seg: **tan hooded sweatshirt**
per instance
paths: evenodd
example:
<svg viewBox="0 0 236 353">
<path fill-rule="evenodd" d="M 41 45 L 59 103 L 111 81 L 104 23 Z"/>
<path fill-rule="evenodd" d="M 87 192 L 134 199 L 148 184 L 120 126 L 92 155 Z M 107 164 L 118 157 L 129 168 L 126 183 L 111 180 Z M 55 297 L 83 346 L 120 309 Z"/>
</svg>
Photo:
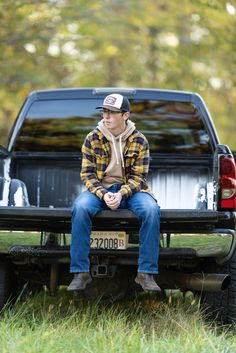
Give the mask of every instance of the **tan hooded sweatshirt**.
<svg viewBox="0 0 236 353">
<path fill-rule="evenodd" d="M 107 128 L 104 123 L 102 119 L 98 124 L 98 128 L 104 135 L 110 143 L 111 147 L 111 158 L 106 170 L 102 183 L 103 187 L 107 189 L 114 184 L 118 183 L 123 184 L 125 181 L 123 176 L 124 162 L 123 150 L 127 139 L 132 133 L 136 128 L 134 123 L 129 120 L 127 122 L 126 128 L 124 132 L 117 136 L 114 136 Z"/>
</svg>

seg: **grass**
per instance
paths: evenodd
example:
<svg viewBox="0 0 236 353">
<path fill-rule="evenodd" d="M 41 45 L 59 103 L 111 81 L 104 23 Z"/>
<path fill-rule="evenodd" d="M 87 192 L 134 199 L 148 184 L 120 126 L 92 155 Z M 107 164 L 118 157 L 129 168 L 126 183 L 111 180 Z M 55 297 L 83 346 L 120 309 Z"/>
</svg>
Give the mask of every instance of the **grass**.
<svg viewBox="0 0 236 353">
<path fill-rule="evenodd" d="M 220 327 L 204 318 L 197 301 L 191 295 L 175 298 L 172 294 L 167 301 L 159 301 L 152 295 L 142 295 L 134 300 L 107 305 L 99 303 L 87 303 L 81 295 L 75 296 L 61 289 L 58 296 L 53 298 L 42 292 L 35 297 L 30 297 L 24 302 L 19 301 L 12 307 L 7 307 L 1 312 L 0 329 L 0 353 L 49 353 L 108 352 L 136 353 L 151 352 L 200 353 L 207 352 L 227 353 L 236 351 L 236 327 Z"/>
<path fill-rule="evenodd" d="M 30 296 L 25 300 L 20 300 L 13 306 L 6 306 L 0 314 L 0 353 L 76 353 L 80 352 L 91 353 L 103 352 L 116 353 L 140 353 L 152 352 L 163 353 L 205 353 L 230 353 L 236 352 L 236 326 L 220 326 L 206 319 L 201 310 L 198 302 L 189 291 L 185 297 L 170 291 L 168 300 L 164 301 L 158 300 L 152 295 L 141 295 L 134 300 L 127 300 L 116 304 L 105 305 L 100 302 L 94 303 L 89 303 L 80 295 L 75 296 L 67 292 L 62 288 L 57 297 L 49 297 L 45 290 L 34 297 Z M 39 234 L 18 232 L 19 233 L 3 232 L 0 235 L 0 247 L 5 249 L 14 244 L 32 245 L 39 244 Z M 177 246 L 178 240 L 176 236 L 175 241 Z M 204 244 L 201 245 L 204 250 Z"/>
<path fill-rule="evenodd" d="M 221 254 L 228 254 L 231 246 L 231 242 L 227 236 L 218 236 L 207 234 L 194 234 L 188 235 L 180 234 L 176 234 L 171 237 L 171 247 L 191 247 L 198 251 L 197 252 L 199 256 L 203 256 L 208 255 L 212 253 L 213 255 L 218 253 Z"/>
<path fill-rule="evenodd" d="M 0 231 L 0 251 L 7 251 L 11 246 L 16 245 L 39 245 L 40 243 L 40 233 L 38 232 L 27 232 L 13 231 L 15 232 L 8 231 L 2 232 L 4 231 Z"/>
</svg>

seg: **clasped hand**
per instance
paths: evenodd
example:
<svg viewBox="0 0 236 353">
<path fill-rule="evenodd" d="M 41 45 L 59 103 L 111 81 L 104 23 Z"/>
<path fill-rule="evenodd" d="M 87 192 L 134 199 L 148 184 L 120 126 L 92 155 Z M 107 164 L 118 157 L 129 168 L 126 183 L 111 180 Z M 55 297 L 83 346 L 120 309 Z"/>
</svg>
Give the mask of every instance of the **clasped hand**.
<svg viewBox="0 0 236 353">
<path fill-rule="evenodd" d="M 120 192 L 115 193 L 109 192 L 107 192 L 104 196 L 104 198 L 103 198 L 106 204 L 110 209 L 114 210 L 118 208 L 121 202 L 122 198 L 122 196 Z"/>
</svg>

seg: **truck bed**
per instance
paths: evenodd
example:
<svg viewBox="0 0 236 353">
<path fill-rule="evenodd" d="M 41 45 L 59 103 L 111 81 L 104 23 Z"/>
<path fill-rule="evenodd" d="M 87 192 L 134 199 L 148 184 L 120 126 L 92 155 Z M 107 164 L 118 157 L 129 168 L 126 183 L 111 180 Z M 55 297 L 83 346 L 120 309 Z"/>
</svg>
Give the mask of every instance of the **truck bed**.
<svg viewBox="0 0 236 353">
<path fill-rule="evenodd" d="M 212 166 L 212 156 L 202 156 L 200 157 L 184 155 L 160 155 L 153 155 L 151 159 L 148 182 L 162 210 L 163 209 L 182 210 L 186 209 L 193 210 L 214 210 L 214 196 Z M 74 200 L 85 188 L 80 179 L 81 154 L 69 153 L 65 154 L 55 153 L 51 155 L 47 153 L 43 154 L 35 153 L 15 153 L 12 159 L 12 169 L 14 172 L 14 177 L 24 182 L 28 193 L 28 202 L 30 206 L 41 207 L 70 208 Z"/>
</svg>

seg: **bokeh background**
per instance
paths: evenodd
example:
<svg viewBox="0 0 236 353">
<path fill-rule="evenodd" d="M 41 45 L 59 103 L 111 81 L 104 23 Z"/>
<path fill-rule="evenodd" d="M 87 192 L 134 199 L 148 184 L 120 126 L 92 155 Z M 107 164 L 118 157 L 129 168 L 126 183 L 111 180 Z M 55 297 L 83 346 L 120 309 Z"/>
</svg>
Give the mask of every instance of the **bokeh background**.
<svg viewBox="0 0 236 353">
<path fill-rule="evenodd" d="M 105 86 L 142 87 L 172 89 L 198 92 L 204 99 L 212 115 L 222 143 L 228 144 L 232 150 L 236 149 L 236 0 L 88 0 L 33 0 L 29 1 L 9 0 L 0 2 L 0 143 L 5 146 L 10 129 L 24 100 L 30 91 L 38 89 L 68 87 L 100 87 Z"/>
</svg>

